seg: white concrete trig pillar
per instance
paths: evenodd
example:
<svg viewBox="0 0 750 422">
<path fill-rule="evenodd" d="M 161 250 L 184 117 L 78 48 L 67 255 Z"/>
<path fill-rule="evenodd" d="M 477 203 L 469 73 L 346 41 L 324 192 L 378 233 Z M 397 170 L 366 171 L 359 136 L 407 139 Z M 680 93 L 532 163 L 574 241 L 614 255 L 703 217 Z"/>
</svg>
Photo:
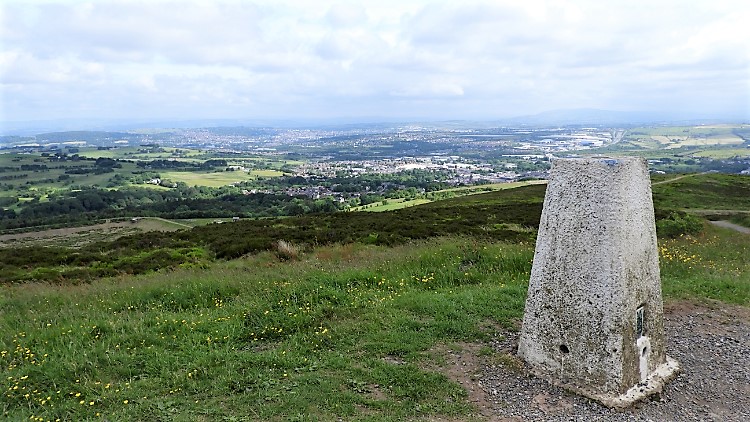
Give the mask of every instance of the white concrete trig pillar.
<svg viewBox="0 0 750 422">
<path fill-rule="evenodd" d="M 658 252 L 649 172 L 644 158 L 601 158 L 559 159 L 553 161 L 538 234 L 518 352 L 536 374 L 564 387 L 594 399 L 610 407 L 625 407 L 657 391 L 679 371 L 678 363 L 666 356 Z"/>
</svg>

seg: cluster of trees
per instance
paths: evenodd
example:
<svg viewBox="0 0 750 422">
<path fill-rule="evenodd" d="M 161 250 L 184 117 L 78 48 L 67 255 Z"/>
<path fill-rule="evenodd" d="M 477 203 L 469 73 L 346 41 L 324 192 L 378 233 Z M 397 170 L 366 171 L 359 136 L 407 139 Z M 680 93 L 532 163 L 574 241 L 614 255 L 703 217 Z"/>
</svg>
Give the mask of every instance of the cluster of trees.
<svg viewBox="0 0 750 422">
<path fill-rule="evenodd" d="M 226 160 L 222 159 L 213 159 L 207 160 L 202 163 L 186 161 L 159 159 L 156 160 L 146 161 L 140 161 L 136 163 L 139 168 L 150 169 L 167 169 L 188 170 L 211 169 L 217 167 L 225 167 L 228 165 Z"/>
<path fill-rule="evenodd" d="M 306 197 L 292 197 L 285 194 L 269 194 L 261 193 L 244 196 L 238 188 L 227 188 L 189 187 L 181 183 L 176 189 L 166 190 L 158 190 L 136 187 L 128 187 L 115 190 L 88 188 L 63 194 L 51 194 L 48 201 L 28 201 L 18 212 L 9 209 L 0 214 L 0 228 L 5 229 L 29 227 L 43 225 L 56 225 L 77 223 L 99 219 L 138 216 L 156 216 L 166 218 L 211 218 L 232 216 L 249 217 L 265 217 L 334 212 L 340 209 L 342 205 L 331 198 L 313 199 Z"/>
</svg>

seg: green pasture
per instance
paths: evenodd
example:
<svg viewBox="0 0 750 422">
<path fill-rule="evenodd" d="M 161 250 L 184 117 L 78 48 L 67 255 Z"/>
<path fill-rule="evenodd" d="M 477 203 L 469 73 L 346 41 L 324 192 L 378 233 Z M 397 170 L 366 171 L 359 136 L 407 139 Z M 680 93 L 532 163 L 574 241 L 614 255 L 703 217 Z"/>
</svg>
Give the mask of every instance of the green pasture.
<svg viewBox="0 0 750 422">
<path fill-rule="evenodd" d="M 385 200 L 386 204 L 379 202 L 362 206 L 352 207 L 349 211 L 358 211 L 377 212 L 390 211 L 428 203 L 432 201 L 422 198 L 407 200 L 403 198 L 397 198 L 395 199 L 391 199 Z"/>
<path fill-rule="evenodd" d="M 739 158 L 750 158 L 750 148 L 746 147 L 744 148 L 721 148 L 709 149 L 692 153 L 691 156 L 696 157 L 703 157 L 715 159 L 726 159 L 738 157 Z"/>
<path fill-rule="evenodd" d="M 203 171 L 159 171 L 161 178 L 177 182 L 183 182 L 190 186 L 200 186 L 217 187 L 229 185 L 235 183 L 254 179 L 258 177 L 277 177 L 283 175 L 283 173 L 275 170 L 252 170 L 248 172 L 242 171 L 213 171 L 209 172 Z"/>
<path fill-rule="evenodd" d="M 670 150 L 683 148 L 706 147 L 715 147 L 722 148 L 744 144 L 744 140 L 735 133 L 739 131 L 744 131 L 748 130 L 748 125 L 712 125 L 708 126 L 644 127 L 639 127 L 628 130 L 623 142 L 618 148 L 625 148 L 629 145 L 635 148 L 650 150 L 654 149 L 663 150 Z"/>
<path fill-rule="evenodd" d="M 161 178 L 177 182 L 183 182 L 190 186 L 200 186 L 217 187 L 229 185 L 234 183 L 252 179 L 252 177 L 245 172 L 240 171 L 226 172 L 203 172 L 181 171 L 160 171 Z"/>
<path fill-rule="evenodd" d="M 730 175 L 714 173 L 707 174 L 692 174 L 675 177 L 668 183 L 655 183 L 652 187 L 655 208 L 660 209 L 705 210 L 728 210 L 745 211 L 750 210 L 750 176 Z"/>
<path fill-rule="evenodd" d="M 547 184 L 546 180 L 533 180 L 527 181 L 489 184 L 451 188 L 430 192 L 430 195 L 437 196 L 444 193 L 448 193 L 453 196 L 460 196 L 480 194 L 516 188 L 524 186 Z M 419 198 L 408 200 L 404 198 L 397 198 L 393 199 L 387 199 L 385 205 L 381 202 L 351 208 L 350 211 L 382 212 L 396 210 L 414 206 L 421 205 L 433 202 L 433 200 L 425 198 Z"/>
<path fill-rule="evenodd" d="M 737 136 L 727 134 L 729 135 L 721 135 L 705 137 L 690 137 L 685 139 L 681 139 L 665 147 L 668 149 L 687 147 L 694 147 L 715 146 L 738 145 L 742 145 L 745 141 L 741 138 Z"/>
<path fill-rule="evenodd" d="M 496 183 L 471 186 L 467 186 L 444 189 L 436 192 L 457 192 L 480 193 L 509 189 L 513 189 L 519 187 L 533 185 L 546 184 L 547 180 L 529 180 L 531 181 L 526 181 L 502 183 Z"/>
<path fill-rule="evenodd" d="M 75 161 L 51 162 L 46 158 L 36 154 L 0 154 L 0 167 L 4 169 L 0 173 L 0 184 L 10 186 L 10 189 L 0 190 L 0 196 L 19 196 L 26 192 L 48 192 L 65 189 L 77 186 L 94 186 L 105 187 L 115 174 L 129 174 L 138 168 L 134 163 L 121 162 L 122 168 L 116 169 L 112 173 L 94 174 L 65 174 L 66 170 L 79 169 L 94 169 L 94 162 L 85 160 Z M 45 165 L 49 168 L 45 170 L 21 170 L 21 165 Z M 60 176 L 66 178 L 61 181 Z M 25 176 L 17 178 L 12 176 Z"/>
<path fill-rule="evenodd" d="M 734 130 L 749 127 L 746 125 L 738 125 L 729 124 L 725 125 L 714 125 L 692 126 L 660 126 L 638 127 L 629 129 L 626 136 L 658 136 L 681 137 L 687 137 L 725 135 L 732 134 Z"/>
<path fill-rule="evenodd" d="M 254 170 L 250 170 L 249 174 L 252 176 L 261 177 L 279 177 L 284 175 L 284 173 L 280 171 L 271 169 L 252 169 Z"/>
</svg>

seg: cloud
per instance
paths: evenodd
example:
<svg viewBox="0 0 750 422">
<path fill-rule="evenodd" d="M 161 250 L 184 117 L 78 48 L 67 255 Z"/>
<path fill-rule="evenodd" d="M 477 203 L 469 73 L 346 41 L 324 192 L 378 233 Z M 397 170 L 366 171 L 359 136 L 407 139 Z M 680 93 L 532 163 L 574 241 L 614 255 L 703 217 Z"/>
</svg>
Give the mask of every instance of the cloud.
<svg viewBox="0 0 750 422">
<path fill-rule="evenodd" d="M 367 21 L 367 14 L 365 9 L 361 4 L 345 3 L 339 3 L 331 6 L 325 16 L 326 21 L 334 28 L 343 28 L 359 27 Z"/>
<path fill-rule="evenodd" d="M 121 118 L 133 114 L 246 117 L 250 114 L 281 117 L 378 115 L 395 117 L 419 114 L 436 118 L 467 117 L 488 118 L 535 112 L 553 108 L 657 109 L 682 104 L 710 104 L 712 110 L 749 115 L 750 33 L 750 7 L 745 1 L 655 1 L 469 0 L 460 3 L 413 0 L 294 1 L 290 0 L 224 1 L 137 1 L 9 0 L 0 7 L 0 100 L 4 119 L 20 120 L 46 117 L 87 117 L 87 113 Z"/>
</svg>

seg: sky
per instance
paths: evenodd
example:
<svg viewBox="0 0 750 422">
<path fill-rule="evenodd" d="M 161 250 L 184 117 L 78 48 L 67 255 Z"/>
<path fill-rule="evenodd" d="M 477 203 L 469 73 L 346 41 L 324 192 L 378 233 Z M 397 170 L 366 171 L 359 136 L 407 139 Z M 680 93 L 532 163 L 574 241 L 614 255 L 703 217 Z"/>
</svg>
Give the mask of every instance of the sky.
<svg viewBox="0 0 750 422">
<path fill-rule="evenodd" d="M 565 0 L 424 1 L 420 0 L 124 1 L 0 0 L 0 123 L 62 119 L 308 119 L 490 120 L 554 110 L 583 108 L 664 113 L 688 117 L 703 116 L 750 120 L 750 4 L 747 0 Z"/>
</svg>

